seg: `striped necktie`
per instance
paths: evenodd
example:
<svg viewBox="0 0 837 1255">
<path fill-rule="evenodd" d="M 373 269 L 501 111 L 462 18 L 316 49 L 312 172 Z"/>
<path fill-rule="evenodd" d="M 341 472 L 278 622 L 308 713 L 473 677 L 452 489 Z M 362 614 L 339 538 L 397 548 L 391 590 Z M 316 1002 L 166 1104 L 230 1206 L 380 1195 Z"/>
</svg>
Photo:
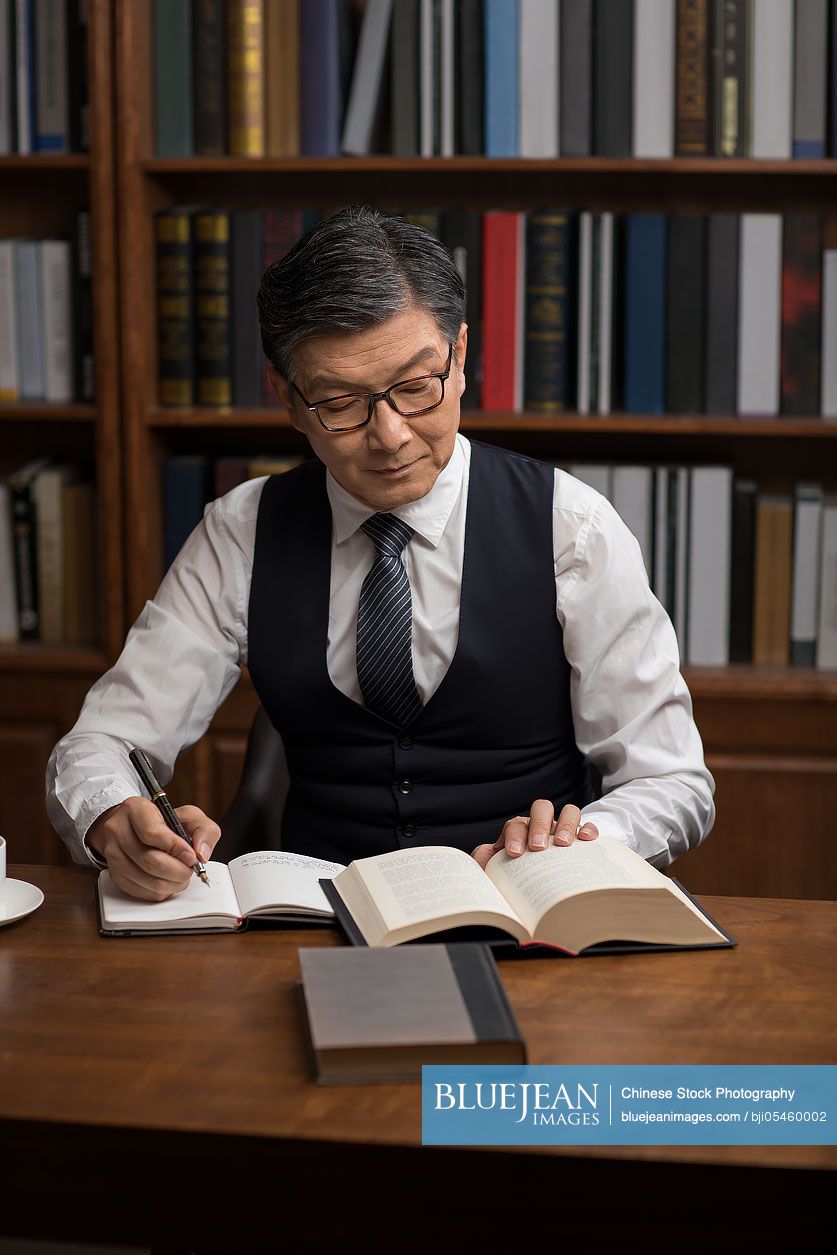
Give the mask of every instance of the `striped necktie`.
<svg viewBox="0 0 837 1255">
<path fill-rule="evenodd" d="M 365 706 L 399 726 L 404 726 L 413 720 L 422 707 L 413 672 L 411 648 L 412 624 L 412 606 L 409 580 L 402 561 L 402 551 L 415 532 L 393 514 L 379 513 L 372 516 L 361 525 L 364 532 L 374 541 L 376 556 L 361 588 L 358 611 L 357 642 L 357 674 Z"/>
</svg>

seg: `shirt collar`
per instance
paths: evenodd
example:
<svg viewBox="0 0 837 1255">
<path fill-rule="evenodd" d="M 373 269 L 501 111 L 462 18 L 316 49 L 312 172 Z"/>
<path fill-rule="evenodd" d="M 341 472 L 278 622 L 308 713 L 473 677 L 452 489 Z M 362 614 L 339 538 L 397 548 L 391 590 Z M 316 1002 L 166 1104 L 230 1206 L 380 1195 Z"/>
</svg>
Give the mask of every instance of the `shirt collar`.
<svg viewBox="0 0 837 1255">
<path fill-rule="evenodd" d="M 434 548 L 438 545 L 461 491 L 469 452 L 467 438 L 457 431 L 453 452 L 447 464 L 440 473 L 430 491 L 418 500 L 393 509 L 392 513 L 408 525 Z M 356 532 L 361 525 L 376 512 L 359 501 L 336 481 L 327 468 L 326 479 L 327 490 L 332 512 L 334 533 L 337 544 L 341 544 Z"/>
</svg>

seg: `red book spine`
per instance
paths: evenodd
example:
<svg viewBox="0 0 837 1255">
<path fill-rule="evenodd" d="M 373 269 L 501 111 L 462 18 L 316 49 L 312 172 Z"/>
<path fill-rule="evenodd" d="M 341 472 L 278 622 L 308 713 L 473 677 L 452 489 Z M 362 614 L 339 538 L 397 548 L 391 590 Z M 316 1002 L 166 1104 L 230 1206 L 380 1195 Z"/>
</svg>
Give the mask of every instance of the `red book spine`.
<svg viewBox="0 0 837 1255">
<path fill-rule="evenodd" d="M 263 247 L 262 266 L 264 270 L 287 254 L 300 237 L 303 230 L 303 215 L 301 210 L 268 209 L 263 211 L 262 230 Z M 267 359 L 265 359 L 262 383 L 262 404 L 266 407 L 277 406 L 276 397 L 268 381 L 267 372 Z"/>
<path fill-rule="evenodd" d="M 519 212 L 487 212 L 484 217 L 483 246 L 483 359 L 482 406 L 483 410 L 512 411 L 521 410 L 522 358 L 523 271 L 523 243 L 524 215 Z"/>
</svg>

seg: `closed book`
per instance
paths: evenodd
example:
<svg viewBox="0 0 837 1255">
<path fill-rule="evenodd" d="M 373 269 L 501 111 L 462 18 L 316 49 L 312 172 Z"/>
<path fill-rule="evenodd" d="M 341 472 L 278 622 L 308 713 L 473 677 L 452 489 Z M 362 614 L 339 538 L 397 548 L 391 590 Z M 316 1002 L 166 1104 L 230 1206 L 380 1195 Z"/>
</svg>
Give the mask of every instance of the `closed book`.
<svg viewBox="0 0 837 1255">
<path fill-rule="evenodd" d="M 0 644 L 12 644 L 17 642 L 19 638 L 13 526 L 10 488 L 6 482 L 0 482 Z"/>
<path fill-rule="evenodd" d="M 519 75 L 519 23 L 518 0 L 484 0 L 485 76 L 485 156 L 490 157 L 518 157 Z"/>
<path fill-rule="evenodd" d="M 195 211 L 193 224 L 194 246 L 195 338 L 196 399 L 199 405 L 228 406 L 232 404 L 232 348 L 230 270 L 231 257 L 230 234 L 230 213 L 224 210 L 209 209 Z"/>
<path fill-rule="evenodd" d="M 452 211 L 445 212 L 443 226 L 443 241 L 451 253 L 466 290 L 465 319 L 468 325 L 467 355 L 465 364 L 466 386 L 461 401 L 462 410 L 476 410 L 480 408 L 482 380 L 482 215 L 477 211 Z"/>
<path fill-rule="evenodd" d="M 35 0 L 36 70 L 36 125 L 35 150 L 39 152 L 68 153 L 70 148 L 70 134 L 67 68 L 67 0 Z"/>
<path fill-rule="evenodd" d="M 688 662 L 688 623 L 690 607 L 688 566 L 691 543 L 691 484 L 692 472 L 690 467 L 682 466 L 677 468 L 676 479 L 676 513 L 674 517 L 674 546 L 672 555 L 674 566 L 674 603 L 673 620 L 682 660 Z M 671 526 L 671 513 L 675 507 L 675 499 L 670 492 L 669 498 L 670 520 Z"/>
<path fill-rule="evenodd" d="M 264 0 L 227 0 L 227 146 L 230 156 L 261 157 L 265 155 L 265 119 L 264 115 L 265 61 Z"/>
<path fill-rule="evenodd" d="M 560 7 L 560 151 L 562 156 L 590 156 L 593 152 L 594 62 L 594 25 L 595 21 L 594 0 L 562 0 Z"/>
<path fill-rule="evenodd" d="M 457 66 L 458 104 L 456 114 L 456 150 L 460 155 L 479 156 L 484 154 L 484 9 L 483 0 L 461 0 L 456 8 L 457 32 L 455 51 Z M 408 0 L 408 6 L 415 0 Z"/>
<path fill-rule="evenodd" d="M 668 501 L 670 472 L 666 465 L 658 465 L 653 468 L 654 518 L 653 545 L 653 567 L 651 583 L 654 594 L 670 615 L 671 609 L 668 599 Z"/>
<path fill-rule="evenodd" d="M 158 212 L 155 219 L 157 286 L 158 378 L 159 402 L 161 406 L 191 406 L 195 400 L 195 329 L 194 272 L 192 210 L 188 207 L 174 207 Z"/>
<path fill-rule="evenodd" d="M 837 158 L 837 0 L 830 0 L 830 30 L 829 83 L 828 89 L 830 98 L 830 132 L 829 155 Z"/>
<path fill-rule="evenodd" d="M 712 118 L 709 74 L 710 20 L 710 0 L 677 0 L 675 138 L 675 153 L 679 156 L 706 156 L 712 154 L 711 122 Z"/>
<path fill-rule="evenodd" d="M 164 460 L 163 467 L 164 513 L 164 565 L 168 568 L 193 530 L 201 522 L 205 505 L 211 498 L 211 471 L 209 459 L 202 455 L 182 455 Z"/>
<path fill-rule="evenodd" d="M 453 157 L 454 151 L 456 125 L 455 120 L 456 96 L 455 76 L 456 72 L 454 0 L 439 0 L 439 98 L 438 121 L 439 125 L 438 138 L 434 148 L 436 154 L 445 157 Z"/>
<path fill-rule="evenodd" d="M 749 102 L 748 130 L 750 139 L 750 156 L 757 159 L 790 158 L 792 150 L 794 9 L 794 0 L 760 0 L 750 8 L 752 32 L 751 41 L 751 60 L 752 78 Z"/>
<path fill-rule="evenodd" d="M 46 387 L 43 336 L 42 290 L 40 275 L 40 248 L 38 240 L 14 240 L 16 302 L 18 325 L 17 331 L 19 394 L 20 400 L 44 400 Z"/>
<path fill-rule="evenodd" d="M 821 411 L 824 418 L 837 418 L 837 249 L 824 249 L 822 267 L 822 343 L 821 366 Z"/>
<path fill-rule="evenodd" d="M 483 221 L 483 359 L 482 404 L 483 410 L 518 411 L 522 409 L 523 293 L 524 287 L 524 215 L 520 212 L 491 211 L 485 214 Z"/>
<path fill-rule="evenodd" d="M 633 63 L 633 6 L 620 0 L 596 0 L 596 12 L 594 58 L 594 151 L 596 155 L 617 158 L 630 156 L 632 149 Z"/>
<path fill-rule="evenodd" d="M 753 480 L 734 480 L 732 508 L 732 544 L 729 629 L 729 663 L 751 663 L 752 657 L 754 609 L 755 551 L 757 486 Z"/>
<path fill-rule="evenodd" d="M 712 75 L 714 154 L 719 157 L 742 158 L 748 155 L 747 118 L 747 95 L 749 88 L 748 49 L 748 0 L 714 0 L 714 35 L 712 47 Z"/>
<path fill-rule="evenodd" d="M 646 158 L 669 158 L 673 156 L 674 134 L 676 0 L 635 0 L 633 51 L 632 156 Z"/>
<path fill-rule="evenodd" d="M 792 550 L 793 506 L 789 497 L 761 493 L 757 499 L 753 648 L 753 662 L 760 665 L 787 665 L 789 658 Z"/>
<path fill-rule="evenodd" d="M 781 320 L 781 413 L 793 416 L 817 416 L 820 412 L 820 389 L 822 224 L 819 214 L 790 212 L 783 217 Z"/>
<path fill-rule="evenodd" d="M 39 274 L 41 286 L 41 300 L 44 370 L 44 400 L 54 403 L 67 403 L 73 400 L 73 353 L 71 327 L 71 247 L 69 242 L 61 240 L 40 240 L 39 245 Z"/>
<path fill-rule="evenodd" d="M 599 413 L 601 401 L 600 387 L 601 379 L 601 362 L 603 315 L 602 302 L 603 292 L 602 257 L 605 238 L 603 227 L 604 214 L 595 213 L 591 214 L 590 234 L 589 265 L 589 353 L 587 361 L 587 375 L 588 403 L 586 412 Z"/>
<path fill-rule="evenodd" d="M 76 401 L 91 402 L 95 399 L 94 329 L 93 310 L 90 225 L 90 214 L 88 210 L 81 210 L 76 215 L 72 248 L 73 281 L 71 298 L 72 306 L 73 393 Z"/>
<path fill-rule="evenodd" d="M 615 465 L 612 470 L 612 504 L 639 544 L 643 562 L 650 581 L 653 569 L 653 476 L 651 467 L 641 466 Z"/>
<path fill-rule="evenodd" d="M 391 85 L 390 89 L 392 117 L 391 122 L 392 152 L 396 157 L 417 157 L 419 149 L 419 0 L 400 0 L 393 7 L 390 63 Z"/>
<path fill-rule="evenodd" d="M 744 415 L 776 416 L 779 410 L 781 305 L 781 268 L 782 224 L 780 214 L 741 214 L 739 261 L 739 325 L 737 379 L 737 414 Z"/>
<path fill-rule="evenodd" d="M 15 242 L 11 240 L 0 240 L 0 402 L 16 401 L 19 396 L 20 383 L 19 374 L 18 325 L 15 271 Z"/>
<path fill-rule="evenodd" d="M 49 458 L 42 457 L 31 460 L 7 478 L 11 501 L 19 636 L 21 640 L 37 640 L 39 635 L 38 564 L 37 541 L 37 512 L 34 488 L 35 477 L 49 464 Z"/>
<path fill-rule="evenodd" d="M 344 120 L 341 144 L 342 152 L 349 155 L 365 155 L 381 150 L 381 134 L 382 114 L 387 97 L 385 89 L 389 86 L 387 72 L 390 61 L 390 40 L 393 6 L 393 0 L 369 0 L 364 11 Z"/>
<path fill-rule="evenodd" d="M 707 219 L 706 250 L 706 316 L 705 410 L 707 414 L 732 415 L 736 413 L 736 376 L 738 351 L 739 267 L 739 216 L 731 213 L 709 214 Z"/>
<path fill-rule="evenodd" d="M 564 412 L 570 405 L 570 373 L 572 345 L 570 336 L 572 301 L 572 215 L 565 211 L 541 210 L 527 214 L 526 225 L 525 356 L 524 375 L 524 408 L 535 413 L 551 414 Z"/>
<path fill-rule="evenodd" d="M 88 151 L 90 147 L 90 116 L 87 45 L 88 33 L 88 0 L 67 0 L 68 11 L 67 22 L 67 50 L 66 57 L 68 80 L 70 151 Z"/>
<path fill-rule="evenodd" d="M 267 209 L 262 211 L 261 239 L 262 243 L 262 272 L 284 257 L 299 239 L 304 227 L 304 215 L 300 210 L 286 209 Z M 262 361 L 261 376 L 261 405 L 266 406 L 274 405 L 276 401 L 275 395 L 269 383 L 267 372 L 267 357 Z"/>
<path fill-rule="evenodd" d="M 828 72 L 828 0 L 805 0 L 795 5 L 794 74 L 793 142 L 793 158 L 816 159 L 826 157 L 827 82 Z"/>
<path fill-rule="evenodd" d="M 192 53 L 194 153 L 199 156 L 222 156 L 226 154 L 227 130 L 226 41 L 225 0 L 192 0 Z"/>
<path fill-rule="evenodd" d="M 261 455 L 250 459 L 248 466 L 248 478 L 253 478 L 281 474 L 293 469 L 305 460 L 299 455 L 278 456 L 274 455 Z"/>
<path fill-rule="evenodd" d="M 625 239 L 624 333 L 624 407 L 627 412 L 643 414 L 664 413 L 666 406 L 667 247 L 667 219 L 665 214 L 632 213 L 627 215 Z"/>
<path fill-rule="evenodd" d="M 589 211 L 582 211 L 579 216 L 577 263 L 576 372 L 576 408 L 578 413 L 585 415 L 591 413 L 591 375 L 594 291 L 593 257 L 594 243 L 594 214 Z"/>
<path fill-rule="evenodd" d="M 816 649 L 819 585 L 821 565 L 821 546 L 824 494 L 821 484 L 798 483 L 795 490 L 793 540 L 790 663 L 796 666 L 814 667 L 816 660 Z"/>
<path fill-rule="evenodd" d="M 434 156 L 434 140 L 436 135 L 439 101 L 437 78 L 437 49 L 435 37 L 435 21 L 438 11 L 438 0 L 419 0 L 418 20 L 419 92 L 419 110 L 418 155 L 425 157 Z"/>
<path fill-rule="evenodd" d="M 339 155 L 342 126 L 351 65 L 350 7 L 346 0 L 308 0 L 300 6 L 300 51 L 301 155 L 327 157 Z"/>
<path fill-rule="evenodd" d="M 667 338 L 667 410 L 673 414 L 696 414 L 702 412 L 704 403 L 704 374 L 705 370 L 704 339 L 706 319 L 705 281 L 706 277 L 706 220 L 704 216 L 671 214 L 668 225 L 668 315 Z"/>
<path fill-rule="evenodd" d="M 526 1064 L 526 1045 L 503 986 L 490 947 L 477 941 L 452 944 L 429 944 L 385 950 L 338 947 L 299 948 L 301 991 L 317 1083 L 421 1082 L 423 1064 Z"/>
<path fill-rule="evenodd" d="M 441 211 L 433 209 L 412 209 L 404 212 L 402 216 L 405 221 L 426 231 L 441 241 L 443 232 L 443 216 Z"/>
<path fill-rule="evenodd" d="M 154 98 L 154 120 L 155 148 L 157 156 L 168 158 L 188 158 L 194 154 L 193 136 L 192 39 L 192 0 L 154 0 L 153 16 Z"/>
<path fill-rule="evenodd" d="M 837 670 L 837 495 L 830 493 L 825 496 L 822 527 L 820 580 L 820 599 L 817 636 L 816 667 L 821 670 Z"/>
<path fill-rule="evenodd" d="M 559 6 L 548 0 L 519 0 L 520 30 L 520 67 L 519 156 L 534 158 L 549 158 L 559 154 Z"/>
<path fill-rule="evenodd" d="M 62 497 L 64 557 L 64 599 L 63 640 L 70 644 L 88 645 L 95 643 L 98 635 L 97 629 L 99 600 L 96 555 L 95 489 L 93 483 L 81 481 L 64 484 Z"/>
<path fill-rule="evenodd" d="M 214 496 L 217 498 L 225 495 L 250 477 L 249 471 L 251 458 L 242 456 L 225 456 L 214 459 Z"/>
<path fill-rule="evenodd" d="M 12 16 L 14 0 L 0 0 L 0 156 L 10 155 L 16 151 L 15 95 L 15 78 L 14 74 L 15 52 L 13 39 Z"/>
<path fill-rule="evenodd" d="M 39 638 L 42 643 L 57 644 L 63 640 L 65 586 L 63 493 L 65 486 L 78 476 L 78 469 L 70 465 L 49 465 L 37 474 L 34 481 L 36 512 L 36 540 L 38 559 Z"/>
<path fill-rule="evenodd" d="M 732 572 L 732 470 L 727 467 L 694 466 L 691 470 L 688 581 L 688 616 L 687 655 L 690 665 L 726 666 L 729 661 L 729 597 Z"/>
<path fill-rule="evenodd" d="M 16 95 L 15 104 L 15 114 L 17 138 L 16 151 L 23 156 L 35 152 L 36 132 L 36 88 L 34 11 L 33 0 L 14 0 L 15 76 Z"/>
<path fill-rule="evenodd" d="M 270 0 L 265 9 L 265 64 L 266 68 L 265 101 L 266 155 L 274 157 L 297 156 L 300 150 L 300 45 L 298 0 Z"/>
<path fill-rule="evenodd" d="M 263 213 L 258 209 L 232 211 L 231 216 L 231 314 L 230 323 L 232 338 L 232 404 L 242 407 L 260 407 L 262 395 L 263 354 L 256 298 L 263 270 L 263 243 L 262 239 Z"/>
</svg>

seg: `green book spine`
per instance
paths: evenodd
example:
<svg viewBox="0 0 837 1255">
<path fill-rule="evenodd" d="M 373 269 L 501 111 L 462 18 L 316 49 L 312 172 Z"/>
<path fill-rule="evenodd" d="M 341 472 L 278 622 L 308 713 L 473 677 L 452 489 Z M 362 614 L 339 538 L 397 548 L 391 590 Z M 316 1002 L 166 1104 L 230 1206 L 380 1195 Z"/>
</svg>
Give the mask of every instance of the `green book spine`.
<svg viewBox="0 0 837 1255">
<path fill-rule="evenodd" d="M 194 217 L 197 399 L 199 404 L 211 406 L 230 406 L 232 402 L 232 374 L 230 318 L 230 214 L 223 210 L 196 211 Z"/>
<path fill-rule="evenodd" d="M 194 343 L 195 331 L 192 226 L 189 210 L 174 208 L 159 212 L 156 217 L 158 353 L 159 402 L 163 406 L 189 406 L 194 404 Z"/>
<path fill-rule="evenodd" d="M 161 157 L 175 158 L 192 157 L 193 151 L 192 34 L 192 0 L 155 0 L 153 13 L 154 29 L 154 93 L 156 154 Z"/>
</svg>

